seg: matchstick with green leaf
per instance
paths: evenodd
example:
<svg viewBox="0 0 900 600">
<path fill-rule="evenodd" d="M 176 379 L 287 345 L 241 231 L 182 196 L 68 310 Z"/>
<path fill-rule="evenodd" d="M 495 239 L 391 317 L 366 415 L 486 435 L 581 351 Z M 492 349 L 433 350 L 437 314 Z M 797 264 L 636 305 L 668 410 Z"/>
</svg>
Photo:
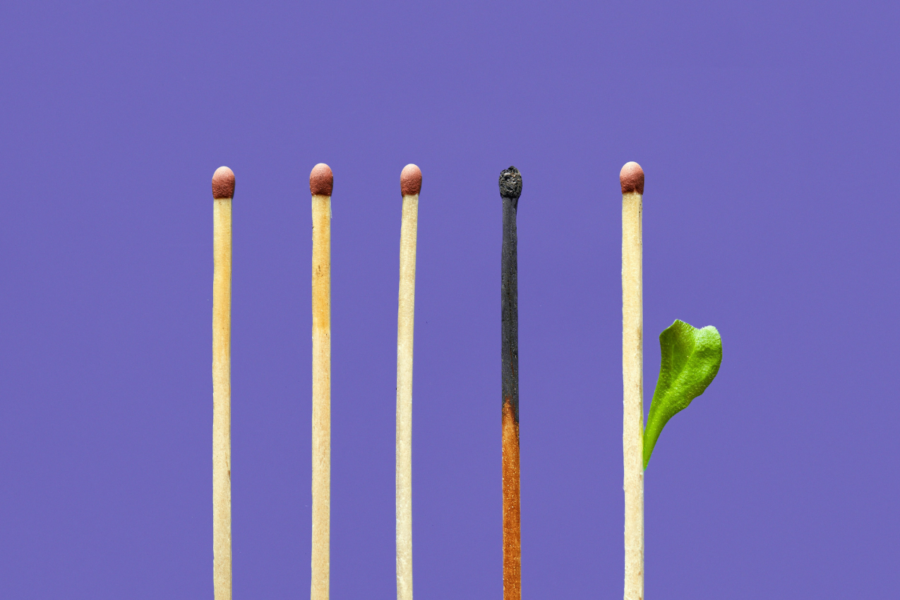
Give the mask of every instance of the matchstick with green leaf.
<svg viewBox="0 0 900 600">
<path fill-rule="evenodd" d="M 660 375 L 645 430 L 643 416 L 643 374 L 642 225 L 644 172 L 636 162 L 629 162 L 621 169 L 620 178 L 623 200 L 622 271 L 623 306 L 623 443 L 625 510 L 625 600 L 644 600 L 644 471 L 663 428 L 672 416 L 685 408 L 706 389 L 718 372 L 722 356 L 721 339 L 717 330 L 711 326 L 698 329 L 678 320 L 660 335 L 662 357 Z"/>
</svg>

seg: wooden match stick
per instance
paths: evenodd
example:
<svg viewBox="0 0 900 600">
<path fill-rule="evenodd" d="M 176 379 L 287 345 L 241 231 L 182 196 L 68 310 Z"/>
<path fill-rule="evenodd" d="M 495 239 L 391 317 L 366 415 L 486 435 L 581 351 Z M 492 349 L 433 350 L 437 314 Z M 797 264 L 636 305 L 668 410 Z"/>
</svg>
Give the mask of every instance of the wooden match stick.
<svg viewBox="0 0 900 600">
<path fill-rule="evenodd" d="M 620 171 L 620 180 L 623 198 L 622 221 L 623 359 L 623 441 L 625 508 L 625 577 L 624 600 L 644 600 L 644 534 L 643 429 L 643 352 L 642 265 L 642 198 L 644 186 L 644 172 L 636 162 L 627 162 Z"/>
<path fill-rule="evenodd" d="M 312 416 L 312 529 L 311 600 L 325 600 L 329 599 L 330 541 L 330 406 L 331 368 L 330 317 L 331 266 L 330 253 L 331 198 L 333 186 L 333 173 L 327 165 L 320 163 L 313 168 L 310 175 L 310 187 L 312 198 L 313 241 L 312 262 L 312 361 L 313 365 Z"/>
<path fill-rule="evenodd" d="M 397 594 L 398 600 L 413 600 L 412 546 L 412 488 L 411 484 L 412 402 L 415 279 L 418 203 L 422 180 L 421 170 L 415 164 L 408 164 L 401 172 L 402 213 L 400 257 L 397 364 L 396 455 L 396 562 Z"/>
<path fill-rule="evenodd" d="M 215 171 L 212 180 L 212 189 L 214 200 L 214 252 L 212 373 L 213 383 L 213 478 L 214 594 L 215 600 L 232 600 L 231 493 L 231 451 L 230 366 L 231 299 L 232 245 L 232 202 L 235 185 L 235 176 L 230 168 L 223 166 Z"/>
<path fill-rule="evenodd" d="M 503 572 L 504 600 L 521 600 L 520 474 L 519 437 L 518 340 L 517 291 L 517 205 L 522 189 L 522 177 L 518 170 L 513 166 L 501 172 L 499 183 L 503 209 L 503 232 L 501 262 L 501 305 L 502 323 L 501 327 L 502 377 L 502 486 L 503 508 Z"/>
</svg>

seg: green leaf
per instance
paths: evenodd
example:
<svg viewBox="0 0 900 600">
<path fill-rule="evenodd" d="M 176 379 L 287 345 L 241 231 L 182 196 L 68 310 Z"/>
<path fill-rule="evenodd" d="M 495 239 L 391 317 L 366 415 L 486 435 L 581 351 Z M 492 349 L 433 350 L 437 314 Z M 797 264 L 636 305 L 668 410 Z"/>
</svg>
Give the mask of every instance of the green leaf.
<svg viewBox="0 0 900 600">
<path fill-rule="evenodd" d="M 661 358 L 660 375 L 653 396 L 643 440 L 643 458 L 645 470 L 658 438 L 664 426 L 674 415 L 688 406 L 694 398 L 702 394 L 715 377 L 719 369 L 722 358 L 721 338 L 715 327 L 709 326 L 697 329 L 682 321 L 677 320 L 660 334 Z"/>
</svg>

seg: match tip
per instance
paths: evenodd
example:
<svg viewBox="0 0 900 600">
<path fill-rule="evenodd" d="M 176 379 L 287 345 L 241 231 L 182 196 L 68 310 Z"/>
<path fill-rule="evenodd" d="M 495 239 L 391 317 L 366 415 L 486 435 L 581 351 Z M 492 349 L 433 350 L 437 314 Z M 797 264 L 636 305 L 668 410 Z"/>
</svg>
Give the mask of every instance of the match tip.
<svg viewBox="0 0 900 600">
<path fill-rule="evenodd" d="M 224 199 L 233 198 L 235 186 L 235 177 L 233 171 L 226 166 L 220 166 L 214 173 L 212 180 L 212 191 L 214 199 Z"/>
<path fill-rule="evenodd" d="M 638 163 L 632 161 L 625 164 L 620 171 L 620 183 L 623 194 L 634 193 L 643 194 L 644 188 L 644 173 L 641 167 Z"/>
<path fill-rule="evenodd" d="M 328 165 L 323 163 L 318 163 L 312 170 L 310 174 L 310 188 L 312 195 L 331 196 L 333 188 L 333 175 L 332 171 Z"/>
<path fill-rule="evenodd" d="M 414 164 L 408 164 L 402 170 L 400 179 L 401 185 L 401 191 L 403 196 L 416 195 L 420 193 L 422 182 L 422 174 L 420 168 Z"/>
<path fill-rule="evenodd" d="M 520 172 L 513 165 L 500 173 L 499 184 L 501 197 L 514 199 L 517 200 L 521 194 L 522 188 L 522 178 Z"/>
</svg>

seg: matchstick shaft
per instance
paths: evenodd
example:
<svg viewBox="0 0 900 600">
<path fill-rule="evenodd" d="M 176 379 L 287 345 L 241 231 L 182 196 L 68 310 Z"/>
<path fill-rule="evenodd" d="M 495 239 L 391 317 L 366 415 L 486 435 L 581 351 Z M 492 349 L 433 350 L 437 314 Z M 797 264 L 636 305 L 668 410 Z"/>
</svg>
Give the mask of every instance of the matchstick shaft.
<svg viewBox="0 0 900 600">
<path fill-rule="evenodd" d="M 396 434 L 396 526 L 397 594 L 398 600 L 413 600 L 412 544 L 412 459 L 411 455 L 412 433 L 412 396 L 415 286 L 418 195 L 403 195 L 400 255 L 400 272 L 398 318 Z"/>
<path fill-rule="evenodd" d="M 213 488 L 214 588 L 215 600 L 232 600 L 231 494 L 231 468 L 230 350 L 231 314 L 232 228 L 232 198 L 214 199 L 214 272 L 213 295 L 213 361 L 212 365 L 213 387 Z"/>
<path fill-rule="evenodd" d="M 642 194 L 634 192 L 623 194 L 622 275 L 623 305 L 623 435 L 625 514 L 625 577 L 624 600 L 644 600 L 644 509 L 643 454 L 643 342 L 642 275 Z"/>
<path fill-rule="evenodd" d="M 330 546 L 330 397 L 331 377 L 330 304 L 330 242 L 331 196 L 312 195 L 313 240 L 312 265 L 312 313 L 313 321 L 312 342 L 313 380 L 312 403 L 312 521 L 311 600 L 327 600 L 329 596 Z"/>
<path fill-rule="evenodd" d="M 503 233 L 501 267 L 501 302 L 502 322 L 501 326 L 502 374 L 502 482 L 503 516 L 503 566 L 504 600 L 521 600 L 520 481 L 519 438 L 518 342 L 517 281 L 517 198 L 502 197 L 503 205 Z"/>
</svg>

